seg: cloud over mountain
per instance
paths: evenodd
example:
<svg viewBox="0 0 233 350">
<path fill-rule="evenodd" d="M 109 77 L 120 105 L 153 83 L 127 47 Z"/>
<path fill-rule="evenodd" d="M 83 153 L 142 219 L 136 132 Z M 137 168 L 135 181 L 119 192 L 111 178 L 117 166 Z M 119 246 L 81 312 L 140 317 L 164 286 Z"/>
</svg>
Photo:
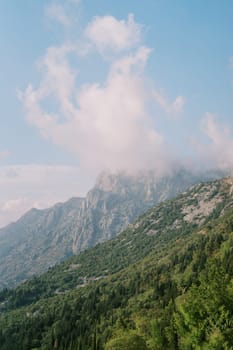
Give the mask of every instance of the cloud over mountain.
<svg viewBox="0 0 233 350">
<path fill-rule="evenodd" d="M 94 179 L 98 173 L 104 170 L 110 171 L 127 170 L 133 172 L 144 169 L 156 168 L 159 176 L 170 170 L 174 162 L 187 163 L 192 167 L 195 160 L 199 167 L 212 168 L 218 167 L 226 169 L 232 166 L 233 137 L 229 127 L 222 125 L 221 116 L 217 117 L 204 111 L 199 115 L 190 117 L 188 110 L 189 99 L 180 92 L 169 91 L 169 86 L 163 87 L 156 80 L 156 74 L 152 75 L 148 74 L 151 60 L 156 58 L 156 41 L 153 49 L 144 43 L 144 26 L 138 23 L 133 14 L 120 18 L 108 14 L 91 18 L 86 25 L 78 23 L 78 30 L 69 35 L 69 29 L 77 24 L 76 14 L 81 2 L 74 0 L 54 1 L 46 8 L 47 19 L 57 22 L 63 27 L 66 33 L 62 42 L 48 48 L 37 64 L 41 78 L 37 85 L 30 83 L 19 95 L 24 107 L 26 120 L 37 129 L 47 141 L 75 155 L 81 173 Z M 184 130 L 185 122 L 190 119 L 191 127 Z M 183 159 L 191 154 L 194 159 Z M 177 139 L 181 139 L 179 147 L 177 147 Z M 72 11 L 74 5 L 76 10 Z"/>
<path fill-rule="evenodd" d="M 157 166 L 162 173 L 168 166 L 169 152 L 162 134 L 156 128 L 156 118 L 149 110 L 149 104 L 156 100 L 152 97 L 152 90 L 144 71 L 151 52 L 151 48 L 141 45 L 141 34 L 142 26 L 135 22 L 133 15 L 129 15 L 127 20 L 119 20 L 111 16 L 95 17 L 84 30 L 84 40 L 87 36 L 89 42 L 102 54 L 108 52 L 112 54 L 107 62 L 108 66 L 108 73 L 103 81 L 84 84 L 79 84 L 79 74 L 78 67 L 72 64 L 72 59 L 79 57 L 79 49 L 75 42 L 65 43 L 59 47 L 50 47 L 40 62 L 42 77 L 39 87 L 35 88 L 30 84 L 21 95 L 28 121 L 37 127 L 43 136 L 55 144 L 61 146 L 77 155 L 81 167 L 97 175 L 100 171 L 108 169 L 112 171 L 121 169 L 134 170 Z M 176 97 L 174 102 L 170 104 L 157 93 L 157 103 L 163 106 L 167 111 L 171 110 L 178 113 L 182 111 L 184 102 L 182 96 Z M 44 106 L 49 99 L 55 100 L 58 108 L 51 113 Z"/>
</svg>

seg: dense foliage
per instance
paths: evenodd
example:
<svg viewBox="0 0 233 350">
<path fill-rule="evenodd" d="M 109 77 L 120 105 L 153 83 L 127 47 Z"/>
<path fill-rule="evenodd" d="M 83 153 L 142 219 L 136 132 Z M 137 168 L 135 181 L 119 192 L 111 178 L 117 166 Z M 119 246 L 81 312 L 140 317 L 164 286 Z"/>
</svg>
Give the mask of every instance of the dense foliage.
<svg viewBox="0 0 233 350">
<path fill-rule="evenodd" d="M 233 210 L 229 209 L 220 219 L 208 220 L 200 227 L 182 220 L 181 209 L 182 197 L 177 201 L 172 201 L 149 212 L 146 216 L 139 219 L 138 223 L 114 240 L 99 246 L 51 270 L 46 274 L 22 285 L 13 290 L 3 290 L 0 296 L 1 304 L 0 327 L 0 350 L 47 350 L 51 349 L 68 350 L 156 350 L 233 349 Z M 158 224 L 163 234 L 150 235 L 151 230 L 158 230 Z M 162 221 L 158 219 L 162 212 L 167 213 Z M 219 215 L 221 207 L 211 217 Z M 81 279 L 85 277 L 86 283 Z M 174 220 L 178 223 L 175 227 Z"/>
</svg>

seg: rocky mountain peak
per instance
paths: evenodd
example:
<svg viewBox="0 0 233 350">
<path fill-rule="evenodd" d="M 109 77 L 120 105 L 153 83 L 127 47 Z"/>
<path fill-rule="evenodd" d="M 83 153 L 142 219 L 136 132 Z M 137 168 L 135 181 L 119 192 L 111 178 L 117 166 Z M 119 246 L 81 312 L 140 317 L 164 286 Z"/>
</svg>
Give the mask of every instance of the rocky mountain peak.
<svg viewBox="0 0 233 350">
<path fill-rule="evenodd" d="M 89 192 L 86 198 L 73 198 L 64 203 L 59 203 L 51 208 L 41 210 L 33 209 L 16 222 L 0 230 L 0 287 L 16 284 L 46 270 L 63 259 L 104 241 L 108 240 L 117 235 L 138 217 L 160 202 L 173 197 L 187 189 L 192 185 L 211 178 L 204 174 L 194 175 L 190 172 L 181 169 L 160 178 L 152 171 L 146 171 L 139 174 L 131 175 L 122 172 L 115 174 L 102 173 L 98 178 L 96 184 Z M 231 183 L 233 189 L 232 179 L 226 180 Z M 186 212 L 187 218 L 192 214 Z"/>
</svg>

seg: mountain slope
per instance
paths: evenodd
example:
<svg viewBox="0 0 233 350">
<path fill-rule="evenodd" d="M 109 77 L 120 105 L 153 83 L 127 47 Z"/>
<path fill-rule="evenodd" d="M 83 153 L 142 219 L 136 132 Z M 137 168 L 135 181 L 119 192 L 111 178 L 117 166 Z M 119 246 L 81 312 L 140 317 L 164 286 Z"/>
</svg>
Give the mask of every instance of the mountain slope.
<svg viewBox="0 0 233 350">
<path fill-rule="evenodd" d="M 70 224 L 78 214 L 81 205 L 84 199 L 80 198 L 74 198 L 63 204 L 58 204 L 51 208 L 43 210 L 32 209 L 27 213 L 16 223 L 8 225 L 6 228 L 0 230 L 0 287 L 2 287 L 15 284 L 29 278 L 33 275 L 43 272 L 56 262 L 58 262 L 71 255 L 71 251 L 69 248 L 72 244 L 72 237 L 69 230 Z"/>
<path fill-rule="evenodd" d="M 77 221 L 73 228 L 74 236 L 73 248 L 76 253 L 80 251 L 96 244 L 107 240 L 117 235 L 130 224 L 140 215 L 144 213 L 158 203 L 171 198 L 184 191 L 192 185 L 208 179 L 214 175 L 200 174 L 196 175 L 183 169 L 179 169 L 171 174 L 158 179 L 155 173 L 151 172 L 145 172 L 138 175 L 132 176 L 121 173 L 113 175 L 104 173 L 98 178 L 95 186 L 88 194 L 85 202 L 80 211 L 80 215 L 77 219 Z"/>
<path fill-rule="evenodd" d="M 232 298 L 233 294 L 232 282 L 233 222 L 232 195 L 233 178 L 222 180 L 196 186 L 176 199 L 162 204 L 148 212 L 126 231 L 112 241 L 101 244 L 54 268 L 44 275 L 20 286 L 12 291 L 5 291 L 1 293 L 0 341 L 2 350 L 29 349 L 71 349 L 126 350 L 126 345 L 133 344 L 132 350 L 145 349 L 231 349 L 233 333 L 231 323 L 233 312 Z M 201 311 L 195 301 L 195 297 L 202 307 Z M 83 282 L 77 287 L 77 281 L 83 278 Z M 56 283 L 60 284 L 58 291 Z"/>
<path fill-rule="evenodd" d="M 154 251 L 158 252 L 166 247 L 168 243 L 172 240 L 187 236 L 202 225 L 224 214 L 233 204 L 232 190 L 233 188 L 233 177 L 214 181 L 193 186 L 191 189 L 172 200 L 164 202 L 151 209 L 137 220 L 133 225 L 131 225 L 115 239 L 99 244 L 93 248 L 80 253 L 80 254 L 51 269 L 40 277 L 27 282 L 17 288 L 19 299 L 15 300 L 15 294 L 13 298 L 17 305 L 23 305 L 34 301 L 43 296 L 50 296 L 78 287 L 85 286 L 94 280 L 104 278 L 109 275 L 117 272 L 138 261 Z M 30 290 L 38 290 L 34 296 L 30 294 Z M 23 300 L 20 298 L 23 294 Z M 11 303 L 10 298 L 8 305 Z"/>
<path fill-rule="evenodd" d="M 158 179 L 153 172 L 146 172 L 136 176 L 130 176 L 122 173 L 113 175 L 102 173 L 93 189 L 89 191 L 85 199 L 76 198 L 43 211 L 34 209 L 30 211 L 18 221 L 0 230 L 0 288 L 12 286 L 43 272 L 52 266 L 68 257 L 96 244 L 107 240 L 117 235 L 138 217 L 156 204 L 166 199 L 171 198 L 188 188 L 189 186 L 213 175 L 200 174 L 195 176 L 191 173 L 184 170 L 178 170 L 168 176 Z"/>
</svg>

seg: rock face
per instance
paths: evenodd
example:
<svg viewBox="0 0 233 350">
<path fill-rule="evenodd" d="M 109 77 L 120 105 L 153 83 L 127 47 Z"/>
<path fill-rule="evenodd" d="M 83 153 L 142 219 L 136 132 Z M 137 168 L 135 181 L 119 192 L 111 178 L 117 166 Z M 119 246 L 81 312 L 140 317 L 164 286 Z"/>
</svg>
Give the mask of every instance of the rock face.
<svg viewBox="0 0 233 350">
<path fill-rule="evenodd" d="M 192 185 L 209 179 L 209 175 L 194 175 L 184 170 L 180 170 L 170 175 L 159 179 L 158 180 L 153 172 L 148 172 L 135 176 L 131 176 L 124 174 L 112 175 L 104 173 L 98 178 L 95 186 L 87 195 L 86 199 L 81 206 L 79 215 L 72 229 L 74 237 L 73 244 L 73 252 L 76 253 L 89 247 L 112 238 L 118 234 L 130 224 L 139 216 L 158 203 L 171 198 L 184 191 Z"/>
<path fill-rule="evenodd" d="M 158 179 L 153 172 L 148 172 L 135 176 L 130 176 L 122 173 L 114 175 L 104 173 L 98 178 L 95 187 L 89 191 L 86 198 L 74 198 L 66 202 L 45 210 L 32 209 L 18 221 L 0 230 L 0 288 L 13 286 L 46 270 L 51 266 L 80 251 L 116 236 L 139 216 L 158 203 L 162 201 L 173 197 L 179 193 L 184 191 L 192 185 L 211 178 L 209 175 L 195 175 L 183 170 L 179 170 L 168 176 Z M 186 214 L 188 220 L 190 215 L 189 210 Z"/>
<path fill-rule="evenodd" d="M 32 209 L 16 222 L 11 224 L 0 230 L 0 288 L 17 284 L 31 277 L 36 274 L 39 274 L 48 269 L 49 267 L 71 255 L 72 237 L 70 233 L 70 224 L 78 214 L 80 206 L 85 199 L 79 198 L 73 198 L 63 204 L 60 203 L 51 208 L 43 210 Z"/>
</svg>

